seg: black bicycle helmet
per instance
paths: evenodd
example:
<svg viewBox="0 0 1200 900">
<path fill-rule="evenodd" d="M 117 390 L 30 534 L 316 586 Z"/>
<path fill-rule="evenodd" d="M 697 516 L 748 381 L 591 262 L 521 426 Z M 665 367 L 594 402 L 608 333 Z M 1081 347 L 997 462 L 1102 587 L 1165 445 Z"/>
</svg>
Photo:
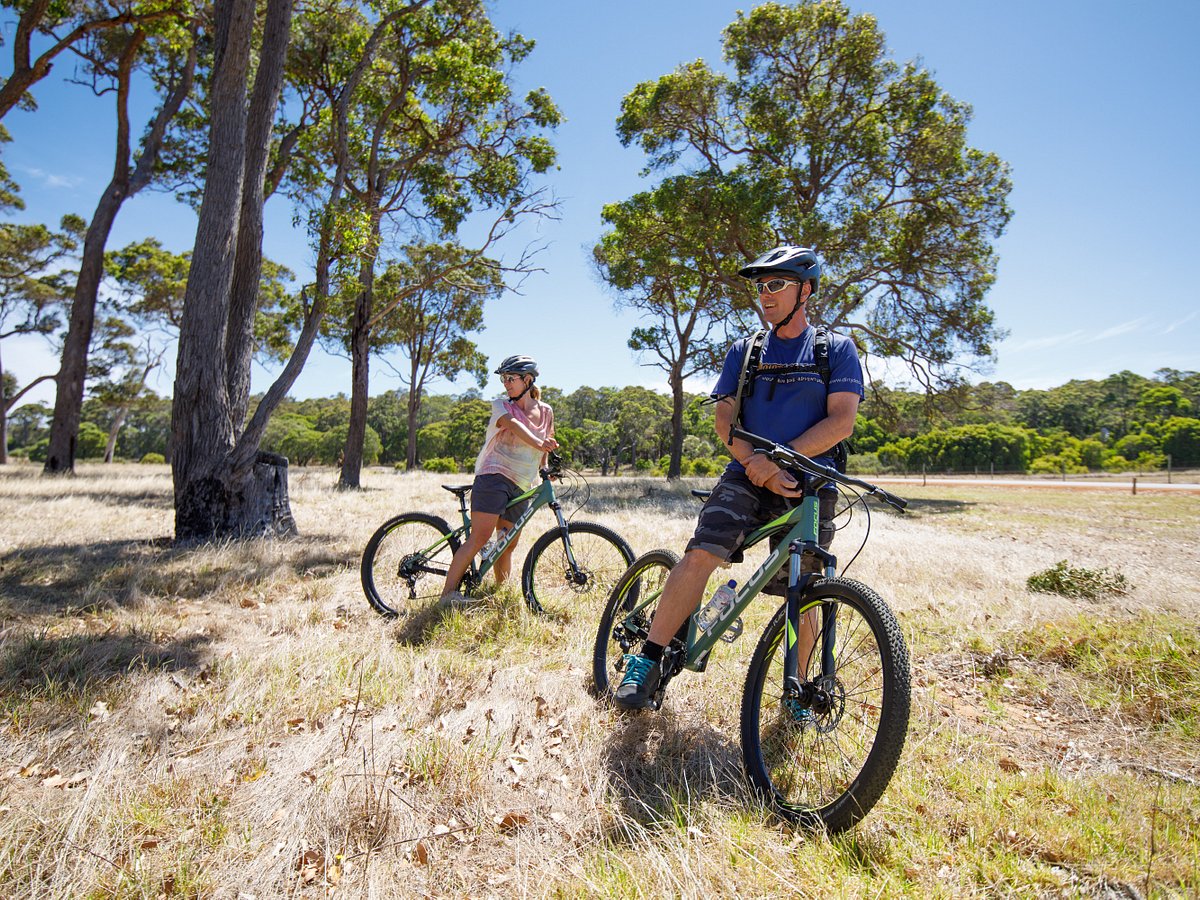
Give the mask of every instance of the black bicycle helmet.
<svg viewBox="0 0 1200 900">
<path fill-rule="evenodd" d="M 514 355 L 504 359 L 496 370 L 494 374 L 509 374 L 530 375 L 535 377 L 539 374 L 536 361 L 532 357 L 524 355 Z"/>
<path fill-rule="evenodd" d="M 749 279 L 754 279 L 767 274 L 790 275 L 802 281 L 811 281 L 810 296 L 816 295 L 821 275 L 821 266 L 815 252 L 809 248 L 791 245 L 782 245 L 769 251 L 738 271 L 739 276 Z"/>
</svg>

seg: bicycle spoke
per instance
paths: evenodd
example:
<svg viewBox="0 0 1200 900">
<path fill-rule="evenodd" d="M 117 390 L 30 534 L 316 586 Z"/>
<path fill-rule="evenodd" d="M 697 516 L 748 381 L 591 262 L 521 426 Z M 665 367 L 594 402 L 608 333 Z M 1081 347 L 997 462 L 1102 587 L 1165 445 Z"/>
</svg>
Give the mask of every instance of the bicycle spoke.
<svg viewBox="0 0 1200 900">
<path fill-rule="evenodd" d="M 839 579 L 819 586 L 826 615 L 835 613 L 834 672 L 820 672 L 827 629 L 818 629 L 810 658 L 814 668 L 800 674 L 813 698 L 807 708 L 784 694 L 783 610 L 776 614 L 755 653 L 743 703 L 743 741 L 747 770 L 756 787 L 787 816 L 805 822 L 821 821 L 833 831 L 849 827 L 867 812 L 885 788 L 898 759 L 907 726 L 909 700 L 907 654 L 894 619 L 879 598 L 865 586 Z"/>
</svg>

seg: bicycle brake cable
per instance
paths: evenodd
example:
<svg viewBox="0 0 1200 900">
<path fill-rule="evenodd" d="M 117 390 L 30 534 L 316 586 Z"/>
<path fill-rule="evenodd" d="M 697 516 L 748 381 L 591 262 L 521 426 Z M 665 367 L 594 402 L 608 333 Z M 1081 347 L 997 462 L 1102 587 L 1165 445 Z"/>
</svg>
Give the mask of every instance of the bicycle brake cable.
<svg viewBox="0 0 1200 900">
<path fill-rule="evenodd" d="M 844 576 L 864 549 L 869 538 L 871 526 L 871 511 L 864 494 L 859 490 L 849 486 L 842 485 L 855 495 L 855 499 L 847 506 L 847 510 L 858 504 L 862 505 L 866 515 L 866 526 L 862 541 L 859 547 L 846 565 L 842 567 L 840 574 Z"/>
</svg>

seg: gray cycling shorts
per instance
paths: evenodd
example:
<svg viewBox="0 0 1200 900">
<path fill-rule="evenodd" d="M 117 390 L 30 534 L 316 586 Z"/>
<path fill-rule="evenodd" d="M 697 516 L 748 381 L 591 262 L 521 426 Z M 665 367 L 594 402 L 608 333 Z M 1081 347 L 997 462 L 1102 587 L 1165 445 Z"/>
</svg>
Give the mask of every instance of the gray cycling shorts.
<svg viewBox="0 0 1200 900">
<path fill-rule="evenodd" d="M 470 506 L 471 512 L 500 515 L 505 521 L 515 522 L 529 506 L 531 500 L 527 499 L 512 506 L 508 504 L 524 491 L 508 478 L 498 474 L 484 474 L 475 476 L 472 489 Z"/>
<path fill-rule="evenodd" d="M 781 496 L 767 489 L 754 486 L 742 471 L 725 471 L 701 511 L 694 534 L 685 549 L 702 549 L 727 561 L 741 561 L 733 558 L 746 536 L 763 525 L 786 513 L 796 501 Z M 836 531 L 832 522 L 838 497 L 836 490 L 822 490 L 819 500 L 819 545 L 828 550 Z M 820 571 L 819 561 L 805 559 L 805 571 Z M 776 580 L 763 589 L 765 593 L 782 593 Z M 786 566 L 781 571 L 781 577 L 786 588 Z M 770 539 L 770 546 L 773 550 L 779 539 Z"/>
</svg>

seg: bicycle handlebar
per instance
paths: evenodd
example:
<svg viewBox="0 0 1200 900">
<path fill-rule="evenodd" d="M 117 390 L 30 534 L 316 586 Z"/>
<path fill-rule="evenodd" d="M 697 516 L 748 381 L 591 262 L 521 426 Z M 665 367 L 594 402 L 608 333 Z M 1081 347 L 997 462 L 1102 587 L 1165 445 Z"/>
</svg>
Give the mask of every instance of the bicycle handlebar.
<svg viewBox="0 0 1200 900">
<path fill-rule="evenodd" d="M 560 476 L 563 468 L 563 460 L 560 454 L 550 451 L 547 456 L 547 466 L 543 467 L 539 471 L 539 475 L 543 478 Z"/>
<path fill-rule="evenodd" d="M 744 440 L 754 448 L 756 453 L 763 453 L 775 462 L 787 466 L 792 466 L 811 475 L 841 484 L 860 488 L 901 512 L 908 506 L 907 501 L 871 483 L 843 474 L 830 467 L 824 466 L 793 449 L 735 426 L 732 430 L 732 436 Z"/>
</svg>

